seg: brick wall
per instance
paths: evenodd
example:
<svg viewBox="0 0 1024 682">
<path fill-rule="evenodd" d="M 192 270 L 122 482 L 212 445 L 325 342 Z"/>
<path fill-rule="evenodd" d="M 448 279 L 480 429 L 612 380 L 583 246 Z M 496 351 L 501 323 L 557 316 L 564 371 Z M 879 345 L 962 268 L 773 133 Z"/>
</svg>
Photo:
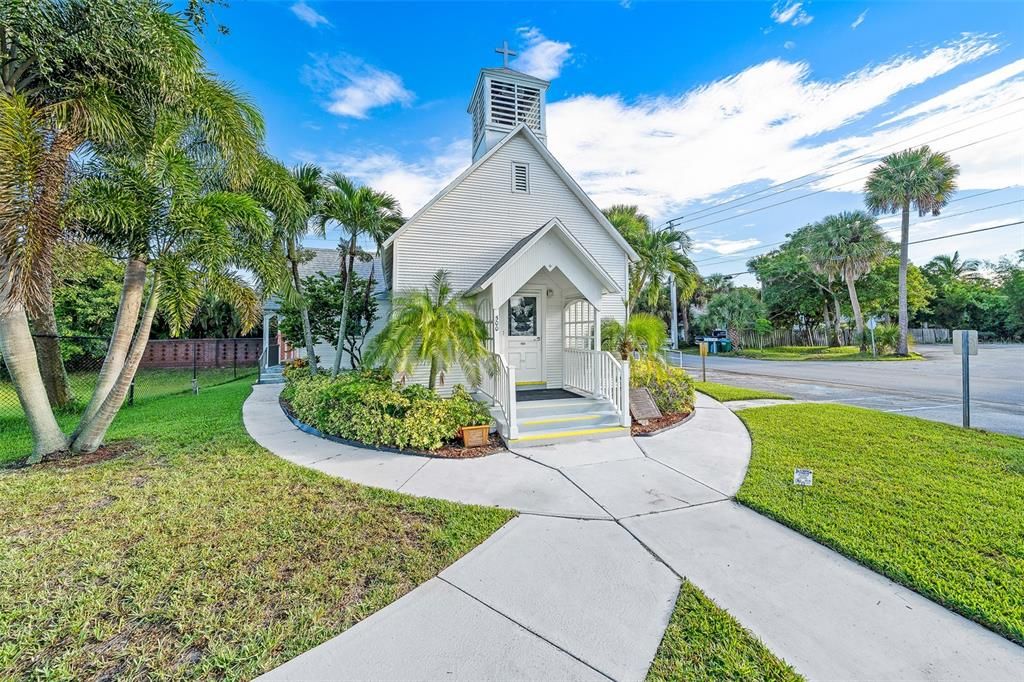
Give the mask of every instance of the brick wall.
<svg viewBox="0 0 1024 682">
<path fill-rule="evenodd" d="M 158 368 L 191 368 L 195 356 L 195 366 L 200 368 L 231 367 L 237 362 L 237 367 L 257 365 L 262 348 L 262 338 L 239 338 L 237 339 L 184 339 L 150 340 L 141 363 L 141 367 Z"/>
</svg>

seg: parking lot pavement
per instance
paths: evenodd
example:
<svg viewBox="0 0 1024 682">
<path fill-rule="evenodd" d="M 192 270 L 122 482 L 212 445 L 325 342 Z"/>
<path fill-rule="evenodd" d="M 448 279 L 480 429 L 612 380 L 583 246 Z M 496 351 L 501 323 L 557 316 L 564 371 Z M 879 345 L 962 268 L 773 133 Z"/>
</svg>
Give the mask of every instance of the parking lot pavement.
<svg viewBox="0 0 1024 682">
<path fill-rule="evenodd" d="M 962 424 L 961 383 L 961 357 L 953 355 L 951 345 L 928 345 L 915 348 L 926 360 L 900 362 L 802 361 L 771 361 L 709 356 L 707 378 L 712 381 L 782 393 L 801 400 L 834 402 L 905 414 L 935 421 L 958 425 Z M 1000 345 L 982 345 L 978 355 L 971 357 L 971 427 L 1024 437 L 1024 344 Z M 700 357 L 674 353 L 669 360 L 685 367 L 700 379 Z"/>
</svg>

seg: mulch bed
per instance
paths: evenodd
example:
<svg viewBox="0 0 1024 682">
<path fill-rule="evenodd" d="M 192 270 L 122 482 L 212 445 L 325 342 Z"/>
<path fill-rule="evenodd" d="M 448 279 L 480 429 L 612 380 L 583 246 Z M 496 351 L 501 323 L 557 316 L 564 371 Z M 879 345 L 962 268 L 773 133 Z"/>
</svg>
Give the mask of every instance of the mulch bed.
<svg viewBox="0 0 1024 682">
<path fill-rule="evenodd" d="M 337 442 L 363 448 L 400 454 L 453 459 L 465 459 L 481 457 L 501 452 L 506 450 L 503 442 L 496 433 L 490 434 L 487 445 L 475 447 L 465 447 L 458 442 L 449 443 L 437 450 L 421 450 L 409 448 L 403 449 L 386 446 L 376 446 L 349 439 L 322 433 L 318 430 L 303 423 L 294 413 L 290 405 L 286 400 L 279 398 L 279 404 L 288 417 L 297 425 L 302 424 L 302 430 L 309 432 L 313 435 Z"/>
<path fill-rule="evenodd" d="M 19 469 L 29 467 L 37 468 L 47 466 L 54 468 L 69 469 L 109 460 L 124 455 L 137 449 L 137 444 L 131 441 L 122 441 L 103 446 L 93 452 L 85 454 L 77 454 L 67 450 L 58 451 L 44 455 L 42 461 L 34 464 L 28 464 L 28 456 L 5 464 L 0 469 Z"/>
<path fill-rule="evenodd" d="M 649 420 L 645 426 L 634 421 L 631 428 L 631 435 L 636 436 L 650 435 L 662 431 L 679 424 L 688 419 L 694 413 L 691 411 L 666 414 L 659 419 L 655 420 Z"/>
</svg>

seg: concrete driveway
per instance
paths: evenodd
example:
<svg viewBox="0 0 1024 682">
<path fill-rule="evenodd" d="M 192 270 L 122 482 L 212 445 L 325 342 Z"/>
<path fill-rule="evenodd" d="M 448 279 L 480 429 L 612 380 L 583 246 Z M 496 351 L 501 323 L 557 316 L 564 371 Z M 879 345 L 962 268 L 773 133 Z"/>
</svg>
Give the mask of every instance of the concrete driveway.
<svg viewBox="0 0 1024 682">
<path fill-rule="evenodd" d="M 919 345 L 914 349 L 926 357 L 923 361 L 854 362 L 850 361 L 772 361 L 710 356 L 707 361 L 708 380 L 779 392 L 801 400 L 836 402 L 904 414 L 960 426 L 962 418 L 961 389 L 961 357 L 953 355 L 952 345 Z M 983 344 L 977 356 L 971 356 L 971 427 L 1024 437 L 1024 344 Z M 675 353 L 670 357 L 673 364 L 681 364 L 700 378 L 700 357 Z"/>
<path fill-rule="evenodd" d="M 743 479 L 751 453 L 750 437 L 738 418 L 721 404 L 700 394 L 696 416 L 677 428 L 650 438 L 623 437 L 532 448 L 473 460 L 439 460 L 345 446 L 299 431 L 287 420 L 276 401 L 280 386 L 257 386 L 243 408 L 244 425 L 255 440 L 283 458 L 331 475 L 412 494 L 519 509 L 520 515 L 436 577 L 355 626 L 266 674 L 265 680 L 592 680 L 643 680 L 669 620 L 682 578 L 689 579 L 809 679 L 999 680 L 1016 678 L 1024 667 L 1024 649 L 732 500 Z"/>
</svg>

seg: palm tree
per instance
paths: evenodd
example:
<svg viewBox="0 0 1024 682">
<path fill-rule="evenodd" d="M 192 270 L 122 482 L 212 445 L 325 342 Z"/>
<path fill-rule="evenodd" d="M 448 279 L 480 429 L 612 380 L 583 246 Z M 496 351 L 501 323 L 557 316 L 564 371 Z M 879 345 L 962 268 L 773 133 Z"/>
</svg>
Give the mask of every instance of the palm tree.
<svg viewBox="0 0 1024 682">
<path fill-rule="evenodd" d="M 637 312 L 630 316 L 625 326 L 615 320 L 603 320 L 601 330 L 602 350 L 620 353 L 626 360 L 634 350 L 646 357 L 661 359 L 660 352 L 669 338 L 664 321 L 658 316 L 643 312 Z"/>
<path fill-rule="evenodd" d="M 938 215 L 941 209 L 946 205 L 957 188 L 956 180 L 959 173 L 959 166 L 953 163 L 947 154 L 933 151 L 926 145 L 921 147 L 891 154 L 882 159 L 882 163 L 873 169 L 865 183 L 865 204 L 873 215 L 901 212 L 900 263 L 898 281 L 898 321 L 900 333 L 897 355 L 908 356 L 909 319 L 907 301 L 907 280 L 910 216 L 912 205 L 922 217 L 927 214 Z"/>
<path fill-rule="evenodd" d="M 244 333 L 260 321 L 262 307 L 260 296 L 237 272 L 245 268 L 264 290 L 280 276 L 280 255 L 266 211 L 255 197 L 209 185 L 219 169 L 206 167 L 211 150 L 208 139 L 196 146 L 200 134 L 189 117 L 167 112 L 158 116 L 145 147 L 100 156 L 88 166 L 86 177 L 75 183 L 69 202 L 69 215 L 87 238 L 125 255 L 130 263 L 138 264 L 143 284 L 149 287 L 137 328 L 117 354 L 124 357 L 115 373 L 110 354 L 104 364 L 114 374 L 108 390 L 97 390 L 70 442 L 74 452 L 90 452 L 98 448 L 114 417 L 122 405 L 145 350 L 155 313 L 160 310 L 174 336 L 187 329 L 208 291 L 239 310 Z M 130 330 L 136 325 L 134 305 L 119 309 L 118 320 Z M 113 345 L 121 342 L 116 330 Z"/>
<path fill-rule="evenodd" d="M 201 56 L 184 23 L 155 3 L 144 0 L 66 0 L 42 3 L 25 0 L 8 0 L 0 5 L 0 54 L 4 54 L 0 76 L 0 96 L 7 106 L 25 109 L 27 116 L 19 119 L 20 129 L 4 127 L 0 134 L 11 134 L 26 142 L 27 125 L 36 131 L 32 159 L 21 157 L 27 174 L 19 177 L 24 191 L 15 215 L 8 213 L 0 224 L 0 241 L 6 257 L 7 299 L 15 299 L 27 309 L 36 338 L 40 371 L 52 406 L 67 406 L 73 399 L 60 353 L 56 320 L 53 309 L 51 252 L 64 233 L 62 215 L 71 154 L 84 143 L 105 144 L 132 136 L 154 103 L 174 101 L 189 91 L 201 66 Z"/>
<path fill-rule="evenodd" d="M 688 300 L 697 287 L 699 276 L 697 269 L 687 254 L 692 243 L 688 235 L 683 232 L 672 229 L 654 230 L 647 215 L 641 214 L 636 206 L 617 205 L 603 211 L 607 218 L 639 255 L 640 261 L 631 271 L 629 297 L 627 303 L 627 314 L 631 314 L 639 300 L 643 300 L 650 309 L 656 308 L 664 284 L 671 278 L 675 278 L 680 295 Z"/>
<path fill-rule="evenodd" d="M 934 278 L 947 281 L 959 279 L 968 280 L 976 280 L 980 277 L 979 270 L 981 265 L 980 261 L 974 259 L 962 260 L 958 251 L 954 251 L 952 255 L 944 254 L 933 257 L 922 269 L 925 273 Z"/>
<path fill-rule="evenodd" d="M 740 288 L 724 293 L 716 294 L 709 302 L 707 308 L 707 314 L 710 320 L 714 325 L 725 328 L 729 338 L 735 349 L 741 346 L 740 330 L 752 327 L 756 321 L 764 315 L 764 305 L 749 288 Z"/>
<path fill-rule="evenodd" d="M 286 250 L 291 272 L 291 285 L 299 297 L 304 339 L 311 375 L 317 375 L 318 368 L 309 315 L 309 309 L 302 297 L 302 286 L 298 268 L 300 260 L 299 253 L 301 249 L 298 229 L 303 235 L 308 229 L 308 222 L 317 214 L 324 189 L 322 182 L 322 170 L 313 164 L 303 164 L 292 168 L 292 174 L 303 196 L 306 208 L 300 227 L 295 224 L 295 230 L 286 237 Z"/>
<path fill-rule="evenodd" d="M 472 313 L 452 288 L 446 270 L 437 270 L 430 287 L 394 298 L 392 311 L 388 322 L 371 344 L 365 360 L 372 365 L 380 363 L 403 381 L 412 374 L 418 366 L 429 364 L 428 387 L 434 390 L 439 379 L 443 385 L 447 371 L 456 364 L 460 366 L 473 386 L 481 384 L 483 368 L 489 371 L 490 354 L 486 344 L 488 334 L 485 324 Z"/>
<path fill-rule="evenodd" d="M 887 241 L 873 216 L 863 211 L 848 211 L 826 217 L 815 226 L 808 244 L 810 264 L 815 271 L 828 276 L 829 280 L 842 279 L 846 284 L 854 316 L 856 331 L 862 351 L 866 349 L 864 334 L 865 326 L 855 284 L 856 280 L 870 271 L 872 267 L 885 258 Z"/>
<path fill-rule="evenodd" d="M 402 224 L 400 207 L 397 200 L 392 195 L 359 185 L 340 173 L 331 173 L 327 179 L 326 190 L 322 196 L 317 221 L 317 228 L 321 234 L 326 234 L 328 224 L 332 222 L 338 224 L 342 230 L 341 259 L 345 280 L 344 295 L 332 375 L 336 377 L 340 370 L 351 292 L 351 276 L 352 264 L 357 253 L 357 244 L 359 237 L 366 235 L 379 245 Z"/>
</svg>

